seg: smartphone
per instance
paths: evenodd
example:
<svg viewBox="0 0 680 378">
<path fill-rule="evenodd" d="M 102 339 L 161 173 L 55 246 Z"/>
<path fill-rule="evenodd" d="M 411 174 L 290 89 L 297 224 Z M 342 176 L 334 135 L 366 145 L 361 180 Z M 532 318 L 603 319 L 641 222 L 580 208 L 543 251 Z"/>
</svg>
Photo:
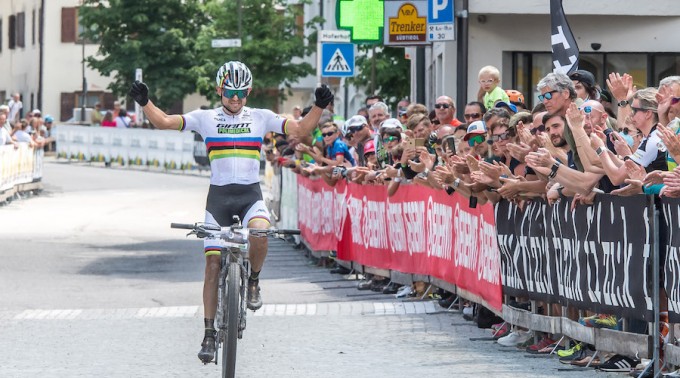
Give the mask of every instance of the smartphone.
<svg viewBox="0 0 680 378">
<path fill-rule="evenodd" d="M 449 154 L 456 154 L 455 139 L 454 137 L 450 137 L 448 138 L 444 138 L 442 142 L 442 147 L 443 151 Z"/>
<path fill-rule="evenodd" d="M 411 138 L 407 140 L 407 148 L 410 149 L 415 149 L 416 147 L 416 143 L 414 139 L 412 138 Z"/>
<path fill-rule="evenodd" d="M 415 147 L 421 147 L 425 145 L 425 139 L 423 138 L 415 138 Z"/>
</svg>

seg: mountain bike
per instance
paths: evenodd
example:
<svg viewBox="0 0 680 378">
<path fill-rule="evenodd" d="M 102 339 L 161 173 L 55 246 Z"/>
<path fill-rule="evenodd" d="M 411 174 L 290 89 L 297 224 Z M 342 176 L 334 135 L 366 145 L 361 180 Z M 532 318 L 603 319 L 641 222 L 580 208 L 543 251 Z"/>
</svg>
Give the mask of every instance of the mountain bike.
<svg viewBox="0 0 680 378">
<path fill-rule="evenodd" d="M 234 225 L 227 227 L 221 227 L 214 224 L 202 223 L 188 224 L 172 223 L 170 228 L 186 229 L 191 230 L 187 235 L 195 235 L 199 238 L 209 238 L 219 240 L 221 249 L 221 264 L 218 285 L 218 302 L 216 316 L 216 344 L 214 360 L 217 365 L 220 348 L 222 349 L 222 376 L 231 378 L 235 375 L 237 340 L 242 338 L 246 325 L 246 294 L 247 280 L 250 275 L 250 264 L 248 258 L 249 236 L 267 237 L 299 234 L 300 230 L 262 229 L 249 229 L 242 226 L 239 218 L 234 216 Z"/>
</svg>

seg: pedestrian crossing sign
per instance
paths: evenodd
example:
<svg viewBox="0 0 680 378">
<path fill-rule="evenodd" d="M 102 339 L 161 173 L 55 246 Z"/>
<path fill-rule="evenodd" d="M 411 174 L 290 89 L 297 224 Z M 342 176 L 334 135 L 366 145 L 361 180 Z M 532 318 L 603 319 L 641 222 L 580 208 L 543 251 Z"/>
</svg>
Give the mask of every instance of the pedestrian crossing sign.
<svg viewBox="0 0 680 378">
<path fill-rule="evenodd" d="M 355 68 L 355 51 L 354 44 L 348 43 L 322 43 L 322 68 L 321 77 L 350 77 L 354 76 Z"/>
</svg>

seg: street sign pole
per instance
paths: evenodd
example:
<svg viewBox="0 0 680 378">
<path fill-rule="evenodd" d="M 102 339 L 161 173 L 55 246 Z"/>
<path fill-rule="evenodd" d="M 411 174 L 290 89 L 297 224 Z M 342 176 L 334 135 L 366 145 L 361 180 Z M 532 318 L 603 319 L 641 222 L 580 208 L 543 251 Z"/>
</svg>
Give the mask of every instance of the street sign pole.
<svg viewBox="0 0 680 378">
<path fill-rule="evenodd" d="M 135 103 L 135 114 L 137 125 L 140 127 L 144 120 L 144 114 L 142 110 L 142 108 L 136 101 Z M 142 81 L 143 81 L 142 69 L 138 67 L 135 71 L 135 80 Z M 97 111 L 95 108 L 93 111 Z"/>
</svg>

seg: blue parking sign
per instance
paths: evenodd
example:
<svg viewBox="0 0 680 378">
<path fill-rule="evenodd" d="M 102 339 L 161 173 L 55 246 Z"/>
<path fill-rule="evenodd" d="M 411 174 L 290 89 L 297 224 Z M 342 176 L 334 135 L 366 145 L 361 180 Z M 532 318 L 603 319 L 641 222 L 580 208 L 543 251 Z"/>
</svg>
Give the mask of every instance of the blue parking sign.
<svg viewBox="0 0 680 378">
<path fill-rule="evenodd" d="M 322 66 L 321 77 L 350 77 L 354 76 L 355 68 L 355 49 L 354 44 L 348 43 L 322 43 Z"/>
</svg>

